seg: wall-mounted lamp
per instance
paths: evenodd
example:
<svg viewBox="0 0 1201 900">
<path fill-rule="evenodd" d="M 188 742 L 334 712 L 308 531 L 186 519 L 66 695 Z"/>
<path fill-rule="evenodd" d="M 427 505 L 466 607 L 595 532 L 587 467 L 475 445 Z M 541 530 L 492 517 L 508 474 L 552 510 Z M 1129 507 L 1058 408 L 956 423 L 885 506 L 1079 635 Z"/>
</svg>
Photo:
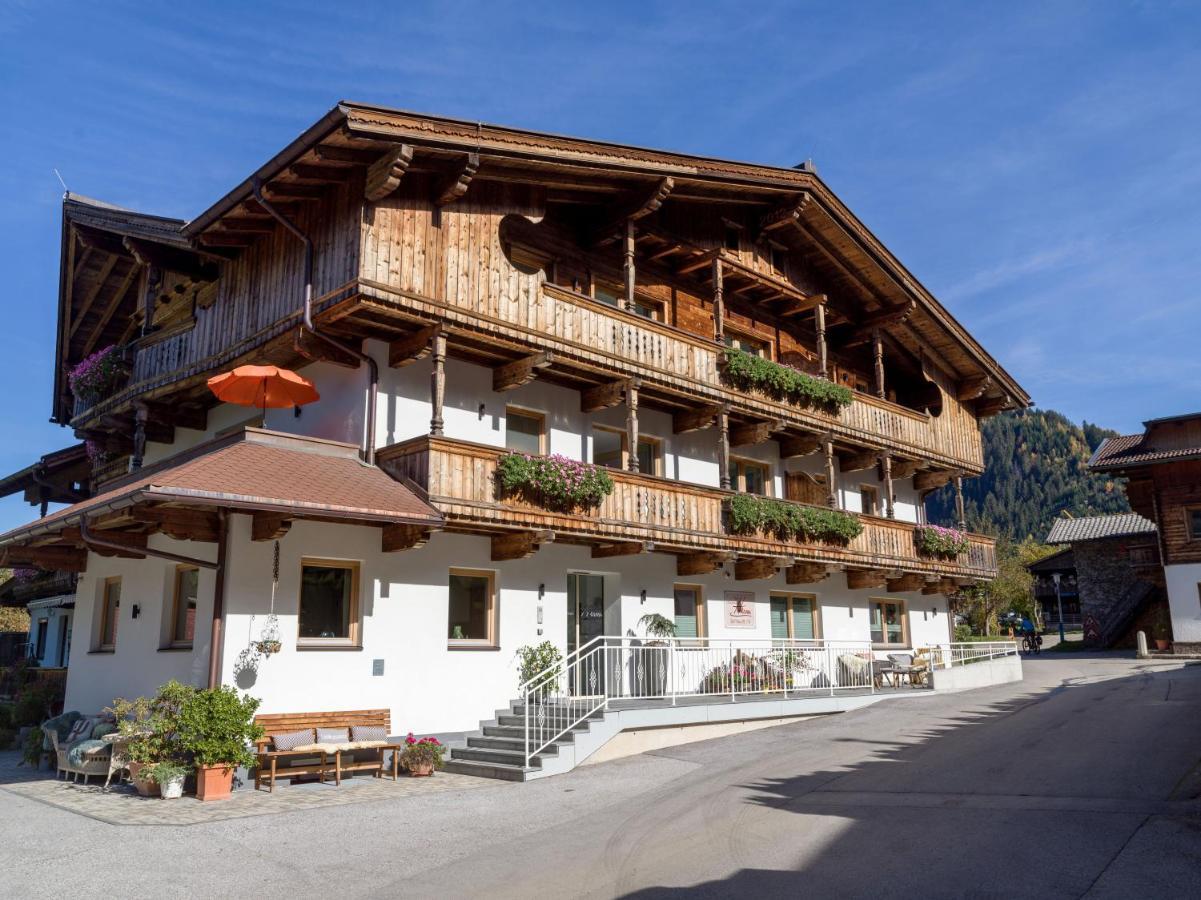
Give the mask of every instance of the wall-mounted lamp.
<svg viewBox="0 0 1201 900">
<path fill-rule="evenodd" d="M 545 595 L 545 583 L 540 583 L 538 587 L 538 598 L 541 603 Z"/>
<path fill-rule="evenodd" d="M 132 619 L 137 619 L 140 614 L 140 607 L 137 603 L 133 604 L 131 609 Z"/>
<path fill-rule="evenodd" d="M 644 587 L 640 593 L 640 600 L 641 604 L 645 605 L 647 598 L 647 591 Z"/>
<path fill-rule="evenodd" d="M 486 403 L 480 402 L 478 408 L 478 416 L 479 420 L 484 420 L 486 413 Z"/>
</svg>

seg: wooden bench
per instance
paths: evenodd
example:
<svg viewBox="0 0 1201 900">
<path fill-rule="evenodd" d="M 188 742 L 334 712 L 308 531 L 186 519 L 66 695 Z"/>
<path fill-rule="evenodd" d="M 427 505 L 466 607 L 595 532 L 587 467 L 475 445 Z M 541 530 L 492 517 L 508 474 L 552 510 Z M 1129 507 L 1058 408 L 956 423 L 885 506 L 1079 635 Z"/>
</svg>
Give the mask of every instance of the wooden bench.
<svg viewBox="0 0 1201 900">
<path fill-rule="evenodd" d="M 276 776 L 295 780 L 299 776 L 316 775 L 323 784 L 328 771 L 332 768 L 336 786 L 340 785 L 343 772 L 371 771 L 375 777 L 382 777 L 386 752 L 392 751 L 392 779 L 397 779 L 399 745 L 387 743 L 369 748 L 351 748 L 328 750 L 309 749 L 275 750 L 271 736 L 305 730 L 312 732 L 312 744 L 316 744 L 317 729 L 341 729 L 347 732 L 346 743 L 350 743 L 350 729 L 354 726 L 383 726 L 385 736 L 390 732 L 390 711 L 386 709 L 273 714 L 257 715 L 254 720 L 264 728 L 264 738 L 256 742 L 258 764 L 255 776 L 255 790 L 259 789 L 264 780 L 268 781 L 269 791 L 273 791 Z"/>
</svg>

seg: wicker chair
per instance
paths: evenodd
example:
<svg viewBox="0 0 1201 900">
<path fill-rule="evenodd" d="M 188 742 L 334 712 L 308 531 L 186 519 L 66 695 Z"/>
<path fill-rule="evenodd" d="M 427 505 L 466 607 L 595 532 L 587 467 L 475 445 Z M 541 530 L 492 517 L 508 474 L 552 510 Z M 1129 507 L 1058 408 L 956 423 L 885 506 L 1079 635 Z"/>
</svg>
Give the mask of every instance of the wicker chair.
<svg viewBox="0 0 1201 900">
<path fill-rule="evenodd" d="M 85 785 L 91 776 L 105 776 L 104 788 L 107 788 L 114 772 L 113 766 L 115 754 L 110 744 L 87 751 L 82 754 L 80 763 L 75 764 L 70 761 L 70 751 L 76 744 L 60 745 L 57 731 L 52 728 L 46 730 L 55 756 L 58 775 L 72 774 L 76 782 L 82 775 Z"/>
</svg>

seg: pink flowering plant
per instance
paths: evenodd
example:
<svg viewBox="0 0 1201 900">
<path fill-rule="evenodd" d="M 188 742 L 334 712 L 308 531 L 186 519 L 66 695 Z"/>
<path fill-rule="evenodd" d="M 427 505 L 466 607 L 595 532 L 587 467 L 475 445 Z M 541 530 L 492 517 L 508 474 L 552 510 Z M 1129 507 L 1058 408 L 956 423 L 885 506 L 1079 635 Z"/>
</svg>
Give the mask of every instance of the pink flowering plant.
<svg viewBox="0 0 1201 900">
<path fill-rule="evenodd" d="M 604 469 L 559 455 L 541 456 L 512 452 L 499 457 L 497 468 L 497 483 L 502 495 L 520 497 L 551 510 L 564 512 L 594 508 L 615 489 L 613 480 Z"/>
<path fill-rule="evenodd" d="M 421 769 L 431 767 L 435 769 L 441 769 L 444 763 L 443 758 L 446 746 L 433 736 L 417 738 L 410 732 L 404 740 L 404 747 L 401 753 L 401 762 L 407 770 Z"/>
<path fill-rule="evenodd" d="M 917 528 L 915 538 L 918 552 L 923 555 L 947 559 L 954 558 L 968 549 L 969 543 L 967 536 L 961 531 L 951 528 L 934 525 L 924 525 Z"/>
<path fill-rule="evenodd" d="M 123 374 L 120 349 L 115 344 L 95 352 L 83 359 L 68 374 L 68 384 L 73 395 L 78 399 L 98 399 L 112 392 L 118 383 Z"/>
</svg>

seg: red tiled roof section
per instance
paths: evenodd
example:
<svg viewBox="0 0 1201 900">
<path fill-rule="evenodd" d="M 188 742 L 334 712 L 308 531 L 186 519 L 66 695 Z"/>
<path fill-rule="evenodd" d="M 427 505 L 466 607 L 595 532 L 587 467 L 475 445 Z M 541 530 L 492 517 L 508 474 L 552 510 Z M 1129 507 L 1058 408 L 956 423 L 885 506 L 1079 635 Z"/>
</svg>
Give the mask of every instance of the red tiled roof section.
<svg viewBox="0 0 1201 900">
<path fill-rule="evenodd" d="M 233 509 L 262 510 L 352 521 L 425 523 L 440 524 L 442 516 L 407 487 L 375 467 L 364 465 L 348 446 L 261 432 L 248 432 L 200 446 L 116 483 L 97 496 L 55 512 L 33 523 L 0 536 L 0 543 L 23 539 L 26 532 L 53 530 L 54 524 L 76 519 L 81 514 L 115 504 L 152 501 L 224 506 Z"/>
<path fill-rule="evenodd" d="M 1145 446 L 1145 434 L 1136 434 L 1108 438 L 1094 453 L 1088 464 L 1090 468 L 1101 470 L 1122 468 L 1128 466 L 1139 466 L 1201 457 L 1201 446 L 1160 449 Z"/>
</svg>

